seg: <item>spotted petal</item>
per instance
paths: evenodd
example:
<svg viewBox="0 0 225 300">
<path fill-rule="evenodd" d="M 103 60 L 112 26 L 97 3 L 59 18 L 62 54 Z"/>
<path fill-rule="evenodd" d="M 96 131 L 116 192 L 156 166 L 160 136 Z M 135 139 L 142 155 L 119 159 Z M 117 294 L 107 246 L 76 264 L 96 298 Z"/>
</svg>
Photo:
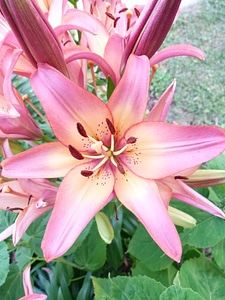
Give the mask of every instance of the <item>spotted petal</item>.
<svg viewBox="0 0 225 300">
<path fill-rule="evenodd" d="M 98 175 L 89 177 L 82 176 L 80 172 L 87 167 L 91 167 L 91 164 L 85 165 L 78 166 L 71 170 L 65 177 L 60 186 L 53 211 L 47 226 L 45 234 L 42 243 L 42 247 L 46 261 L 50 261 L 62 255 L 70 248 L 84 228 L 100 209 L 102 209 L 108 202 L 113 189 L 114 177 L 110 169 L 105 168 L 99 171 Z"/>
<path fill-rule="evenodd" d="M 77 131 L 77 122 L 81 123 L 85 129 L 91 136 L 96 136 L 99 140 L 103 139 L 102 132 L 107 131 L 105 120 L 107 119 L 112 119 L 110 112 L 104 103 L 92 94 L 76 85 L 71 81 L 56 70 L 45 64 L 40 66 L 38 70 L 34 74 L 31 79 L 32 86 L 37 96 L 40 100 L 43 106 L 55 134 L 59 140 L 61 142 L 67 146 L 71 144 L 80 150 L 86 150 L 84 145 L 83 138 Z"/>
<path fill-rule="evenodd" d="M 133 149 L 122 154 L 121 155 L 123 162 L 128 168 L 138 175 L 147 178 L 158 179 L 172 175 L 184 170 L 198 165 L 215 157 L 225 150 L 225 131 L 219 127 L 213 126 L 182 126 L 164 123 L 162 122 L 144 122 L 131 127 L 126 133 L 125 137 L 127 140 L 130 136 L 138 138 L 137 139 L 136 143 L 132 145 Z"/>
</svg>

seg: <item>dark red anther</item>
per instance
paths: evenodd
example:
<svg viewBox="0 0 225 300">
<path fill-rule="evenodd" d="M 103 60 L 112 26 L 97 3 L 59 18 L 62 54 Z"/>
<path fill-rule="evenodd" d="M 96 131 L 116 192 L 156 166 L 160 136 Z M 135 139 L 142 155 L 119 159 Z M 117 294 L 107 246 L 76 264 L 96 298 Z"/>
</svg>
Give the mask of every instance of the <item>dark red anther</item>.
<svg viewBox="0 0 225 300">
<path fill-rule="evenodd" d="M 137 17 L 141 16 L 140 15 L 140 11 L 136 8 L 134 8 L 134 10 L 136 14 Z"/>
<path fill-rule="evenodd" d="M 77 129 L 80 135 L 86 138 L 88 137 L 88 136 L 82 124 L 78 122 L 77 125 Z"/>
<path fill-rule="evenodd" d="M 128 8 L 124 8 L 120 10 L 119 13 L 120 13 L 124 12 L 128 10 Z"/>
<path fill-rule="evenodd" d="M 111 121 L 107 118 L 106 117 L 106 122 L 109 129 L 112 135 L 116 134 L 115 133 L 115 129 L 114 126 Z"/>
<path fill-rule="evenodd" d="M 81 173 L 81 175 L 85 177 L 89 177 L 93 175 L 93 171 L 89 170 L 82 170 Z"/>
<path fill-rule="evenodd" d="M 176 176 L 173 178 L 183 180 L 188 180 L 188 177 L 182 176 Z"/>
<path fill-rule="evenodd" d="M 119 163 L 117 166 L 118 169 L 121 174 L 124 175 L 125 173 L 125 171 L 123 165 Z"/>
<path fill-rule="evenodd" d="M 127 144 L 134 144 L 137 140 L 138 139 L 134 137 L 130 137 L 126 140 Z"/>
<path fill-rule="evenodd" d="M 110 18 L 115 21 L 115 17 L 110 13 L 106 12 L 104 13 Z"/>
<path fill-rule="evenodd" d="M 75 148 L 71 145 L 69 145 L 68 148 L 72 156 L 77 159 L 80 160 L 84 159 L 84 158 L 80 152 Z"/>
<path fill-rule="evenodd" d="M 116 19 L 115 17 L 114 24 L 114 29 L 116 27 L 117 23 L 120 18 L 121 17 L 117 17 Z"/>
<path fill-rule="evenodd" d="M 14 212 L 15 211 L 20 210 L 18 211 L 23 211 L 23 209 L 19 207 L 9 208 L 11 207 L 6 207 L 6 210 Z"/>
</svg>

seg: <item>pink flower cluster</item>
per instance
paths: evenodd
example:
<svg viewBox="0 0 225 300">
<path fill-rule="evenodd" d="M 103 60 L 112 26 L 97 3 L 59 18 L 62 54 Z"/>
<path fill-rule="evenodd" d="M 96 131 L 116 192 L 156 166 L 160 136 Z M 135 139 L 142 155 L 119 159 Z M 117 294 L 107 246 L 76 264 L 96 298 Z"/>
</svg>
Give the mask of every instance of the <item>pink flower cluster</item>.
<svg viewBox="0 0 225 300">
<path fill-rule="evenodd" d="M 50 261 L 64 254 L 72 245 L 91 219 L 110 201 L 115 197 L 139 219 L 154 240 L 168 256 L 178 262 L 181 260 L 182 248 L 178 233 L 168 212 L 168 206 L 172 197 L 204 210 L 221 218 L 225 218 L 223 212 L 185 183 L 201 164 L 221 154 L 225 148 L 225 130 L 215 126 L 184 126 L 166 123 L 167 114 L 174 95 L 176 82 L 172 83 L 163 94 L 151 111 L 147 113 L 149 86 L 156 64 L 170 57 L 188 55 L 203 60 L 204 54 L 198 49 L 190 45 L 175 45 L 162 49 L 160 47 L 177 15 L 181 0 L 151 0 L 144 6 L 138 5 L 129 10 L 121 1 L 83 0 L 84 11 L 70 6 L 65 0 L 52 0 L 47 7 L 46 1 L 36 0 L 0 0 L 0 29 L 1 34 L 0 49 L 1 56 L 0 65 L 0 137 L 4 159 L 1 161 L 0 208 L 19 213 L 15 223 L 0 235 L 1 240 L 13 233 L 13 243 L 17 243 L 31 222 L 49 209 L 53 208 L 42 242 L 42 248 L 46 261 Z M 31 86 L 44 110 L 43 120 L 52 128 L 54 138 L 47 137 L 28 110 L 26 103 L 33 105 L 26 94 L 22 97 L 11 81 L 14 74 L 29 78 Z M 24 140 L 29 146 L 29 150 L 20 149 L 16 140 Z M 48 181 L 53 178 L 58 179 L 59 185 Z M 106 85 L 97 85 L 100 78 Z"/>
</svg>

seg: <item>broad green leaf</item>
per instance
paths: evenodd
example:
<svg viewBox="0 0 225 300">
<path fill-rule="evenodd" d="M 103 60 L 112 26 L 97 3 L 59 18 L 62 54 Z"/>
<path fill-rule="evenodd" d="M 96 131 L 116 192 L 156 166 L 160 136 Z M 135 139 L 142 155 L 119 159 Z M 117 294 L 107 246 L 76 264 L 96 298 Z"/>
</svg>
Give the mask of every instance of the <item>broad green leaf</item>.
<svg viewBox="0 0 225 300">
<path fill-rule="evenodd" d="M 8 300 L 13 300 L 18 299 L 23 296 L 24 296 L 24 293 L 22 281 L 22 273 L 15 264 L 11 264 L 9 268 L 9 273 L 5 282 L 0 288 L 0 293 L 1 299 Z"/>
<path fill-rule="evenodd" d="M 115 88 L 115 85 L 112 80 L 110 76 L 108 76 L 107 92 L 107 99 L 109 99 L 111 95 Z"/>
<path fill-rule="evenodd" d="M 0 242 L 0 286 L 4 284 L 5 281 L 9 271 L 9 254 L 7 250 L 7 245 L 4 241 Z"/>
<path fill-rule="evenodd" d="M 180 282 L 182 287 L 190 288 L 202 296 L 204 300 L 213 300 L 224 299 L 225 278 L 223 273 L 218 269 L 208 260 L 205 257 L 201 256 L 199 258 L 195 258 L 184 262 L 180 270 Z"/>
<path fill-rule="evenodd" d="M 155 271 L 159 271 L 165 269 L 174 262 L 167 256 L 164 253 L 152 239 L 145 229 L 142 224 L 139 224 L 139 225 L 129 245 L 128 249 L 128 253 L 132 256 L 136 258 L 138 260 L 150 270 Z"/>
<path fill-rule="evenodd" d="M 159 300 L 179 300 L 183 299 L 192 300 L 205 300 L 200 295 L 189 288 L 183 288 L 177 285 L 173 285 L 165 290 L 160 296 Z"/>
<path fill-rule="evenodd" d="M 15 222 L 15 220 L 18 214 L 17 213 L 1 210 L 0 211 L 0 232 L 4 231 L 5 229 Z"/>
<path fill-rule="evenodd" d="M 101 238 L 98 232 L 96 223 L 94 221 L 89 232 L 89 233 L 85 239 L 80 247 L 73 253 L 74 263 L 81 269 L 83 269 L 93 271 L 97 270 L 103 266 L 105 262 L 106 258 L 106 245 L 102 239 Z"/>
<path fill-rule="evenodd" d="M 200 248 L 204 248 L 211 247 L 219 243 L 221 240 L 225 238 L 225 220 L 214 216 L 208 215 L 209 216 L 205 219 L 197 222 L 197 223 L 196 227 L 188 229 L 188 228 L 184 229 L 183 233 L 180 234 L 182 244 L 187 244 Z"/>
<path fill-rule="evenodd" d="M 213 258 L 221 269 L 225 269 L 225 239 L 222 240 L 222 241 L 213 247 L 211 249 Z"/>
<path fill-rule="evenodd" d="M 43 257 L 43 254 L 41 248 L 41 243 L 45 230 L 47 223 L 49 218 L 50 212 L 47 212 L 36 220 L 31 224 L 26 232 L 26 233 L 29 237 L 29 243 L 31 250 L 35 253 L 40 257 Z"/>
<path fill-rule="evenodd" d="M 29 264 L 29 263 L 32 259 L 32 256 L 33 252 L 30 248 L 24 247 L 17 247 L 16 252 L 16 261 L 17 265 L 21 271 L 22 270 Z"/>
<path fill-rule="evenodd" d="M 119 276 L 117 277 L 108 279 L 92 278 L 94 287 L 95 296 L 95 300 L 106 300 L 104 299 L 111 300 L 147 300 L 145 299 L 152 300 L 159 299 L 160 294 L 166 289 L 161 283 L 157 282 L 153 279 L 144 276 L 130 277 L 125 277 Z"/>
<path fill-rule="evenodd" d="M 143 264 L 139 261 L 138 260 L 135 264 L 135 266 L 132 270 L 132 275 L 135 276 L 141 275 L 145 275 L 151 278 L 156 280 L 156 281 L 161 283 L 165 286 L 169 286 L 173 284 L 173 281 L 177 273 L 177 269 L 172 265 L 169 265 L 168 268 L 160 271 L 151 271 L 147 266 Z"/>
</svg>

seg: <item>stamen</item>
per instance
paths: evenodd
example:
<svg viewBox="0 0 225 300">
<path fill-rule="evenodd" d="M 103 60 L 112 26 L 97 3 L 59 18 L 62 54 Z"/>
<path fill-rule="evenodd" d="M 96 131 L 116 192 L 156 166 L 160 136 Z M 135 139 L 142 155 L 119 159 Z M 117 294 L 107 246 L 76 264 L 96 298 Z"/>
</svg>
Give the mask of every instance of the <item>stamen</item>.
<svg viewBox="0 0 225 300">
<path fill-rule="evenodd" d="M 119 163 L 117 166 L 120 173 L 123 175 L 125 174 L 125 171 L 123 165 Z"/>
<path fill-rule="evenodd" d="M 128 10 L 128 8 L 124 8 L 120 10 L 119 13 L 120 13 L 124 12 Z"/>
<path fill-rule="evenodd" d="M 112 135 L 116 134 L 115 133 L 115 129 L 114 126 L 111 121 L 107 118 L 106 117 L 106 122 L 109 129 Z"/>
<path fill-rule="evenodd" d="M 105 164 L 105 162 L 110 158 L 108 157 L 104 157 L 104 159 L 97 165 L 92 169 L 92 173 L 93 172 L 97 170 L 103 165 Z"/>
<path fill-rule="evenodd" d="M 187 180 L 190 178 L 183 176 L 175 176 L 174 178 L 176 179 Z"/>
<path fill-rule="evenodd" d="M 136 8 L 134 8 L 135 13 L 138 18 L 140 15 L 140 11 Z"/>
<path fill-rule="evenodd" d="M 134 144 L 137 140 L 138 139 L 134 137 L 130 137 L 126 140 L 127 144 Z"/>
<path fill-rule="evenodd" d="M 28 201 L 27 205 L 29 206 L 32 196 L 31 194 L 28 199 Z"/>
<path fill-rule="evenodd" d="M 9 208 L 11 207 L 6 207 L 6 210 L 14 212 L 16 210 L 24 211 L 23 210 L 23 209 L 19 207 Z"/>
<path fill-rule="evenodd" d="M 75 148 L 71 145 L 69 145 L 68 148 L 72 156 L 77 159 L 80 160 L 84 159 L 83 155 Z"/>
<path fill-rule="evenodd" d="M 77 125 L 77 129 L 80 135 L 86 138 L 88 137 L 88 136 L 82 124 L 78 122 Z"/>
<path fill-rule="evenodd" d="M 105 12 L 106 15 L 114 21 L 115 21 L 115 17 L 110 13 L 109 12 Z"/>
<path fill-rule="evenodd" d="M 89 177 L 93 175 L 93 171 L 87 170 L 82 170 L 81 173 L 81 175 L 85 177 Z"/>
<path fill-rule="evenodd" d="M 117 17 L 114 21 L 114 29 L 116 27 L 117 23 L 120 18 L 121 17 Z"/>
</svg>

